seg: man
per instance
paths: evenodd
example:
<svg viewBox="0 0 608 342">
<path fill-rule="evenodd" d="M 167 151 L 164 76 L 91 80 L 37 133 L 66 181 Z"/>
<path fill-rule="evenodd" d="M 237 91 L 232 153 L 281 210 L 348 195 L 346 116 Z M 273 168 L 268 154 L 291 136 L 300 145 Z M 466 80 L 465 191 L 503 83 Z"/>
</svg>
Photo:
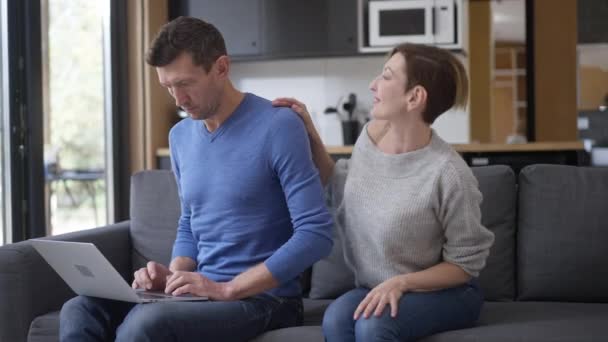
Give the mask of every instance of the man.
<svg viewBox="0 0 608 342">
<path fill-rule="evenodd" d="M 180 17 L 165 25 L 159 32 L 147 54 L 147 63 L 156 68 L 160 82 L 190 116 L 174 126 L 169 135 L 172 164 L 178 186 L 182 210 L 169 267 L 153 262 L 135 272 L 133 287 L 164 291 L 168 293 L 207 296 L 212 300 L 205 302 L 178 302 L 137 305 L 81 296 L 68 301 L 61 310 L 60 335 L 63 341 L 108 340 L 127 341 L 233 341 L 248 340 L 268 330 L 297 325 L 303 319 L 298 275 L 331 250 L 331 218 L 324 205 L 322 187 L 311 159 L 305 127 L 296 114 L 285 108 L 276 108 L 268 101 L 251 94 L 243 94 L 234 88 L 229 78 L 230 63 L 222 36 L 214 26 L 194 18 Z"/>
</svg>

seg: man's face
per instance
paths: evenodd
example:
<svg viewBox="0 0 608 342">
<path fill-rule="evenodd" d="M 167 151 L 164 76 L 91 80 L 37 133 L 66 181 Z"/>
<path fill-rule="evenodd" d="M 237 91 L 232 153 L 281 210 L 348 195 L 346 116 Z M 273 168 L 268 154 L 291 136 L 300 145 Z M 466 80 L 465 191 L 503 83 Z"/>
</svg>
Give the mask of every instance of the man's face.
<svg viewBox="0 0 608 342">
<path fill-rule="evenodd" d="M 223 88 L 221 80 L 217 76 L 216 65 L 214 64 L 208 74 L 202 66 L 195 65 L 189 53 L 182 53 L 172 62 L 165 66 L 156 68 L 159 79 L 161 85 L 167 89 L 176 102 L 176 106 L 181 107 L 193 120 L 205 120 L 216 114 L 220 101 L 220 96 Z"/>
</svg>

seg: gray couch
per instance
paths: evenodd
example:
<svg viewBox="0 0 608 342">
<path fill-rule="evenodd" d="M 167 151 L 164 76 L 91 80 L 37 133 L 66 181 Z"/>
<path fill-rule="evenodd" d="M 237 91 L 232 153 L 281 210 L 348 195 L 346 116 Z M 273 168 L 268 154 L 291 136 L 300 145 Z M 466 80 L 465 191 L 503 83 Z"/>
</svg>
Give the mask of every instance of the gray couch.
<svg viewBox="0 0 608 342">
<path fill-rule="evenodd" d="M 496 239 L 487 263 L 479 278 L 486 300 L 479 322 L 475 328 L 439 333 L 423 341 L 608 341 L 608 169 L 581 168 L 565 166 L 534 165 L 526 168 L 516 178 L 511 169 L 501 166 L 473 168 L 484 197 L 482 208 L 483 223 L 495 233 Z M 55 237 L 51 239 L 94 242 L 125 278 L 130 281 L 133 270 L 145 264 L 146 260 L 168 261 L 179 211 L 176 189 L 172 174 L 167 171 L 146 171 L 132 176 L 131 220 L 108 226 Z M 74 294 L 26 242 L 0 247 L 0 341 L 56 341 L 58 332 L 58 311 L 63 303 Z M 315 264 L 311 271 L 302 275 L 306 290 L 304 326 L 273 331 L 259 337 L 254 341 L 323 341 L 320 324 L 324 310 L 334 297 L 352 287 L 352 276 L 337 256 L 339 252 L 335 250 L 329 257 Z"/>
</svg>

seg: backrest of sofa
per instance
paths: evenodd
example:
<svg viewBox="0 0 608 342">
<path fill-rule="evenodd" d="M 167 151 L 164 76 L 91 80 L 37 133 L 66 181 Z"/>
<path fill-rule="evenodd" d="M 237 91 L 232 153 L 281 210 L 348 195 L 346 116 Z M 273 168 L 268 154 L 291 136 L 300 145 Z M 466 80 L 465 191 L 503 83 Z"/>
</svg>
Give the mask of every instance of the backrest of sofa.
<svg viewBox="0 0 608 342">
<path fill-rule="evenodd" d="M 485 268 L 480 272 L 479 281 L 486 300 L 495 301 L 512 301 L 515 296 L 515 246 L 516 224 L 516 179 L 511 167 L 500 165 L 495 166 L 474 167 L 470 168 L 478 181 L 483 198 L 481 205 L 482 224 L 494 233 L 495 239 L 486 262 Z"/>
<path fill-rule="evenodd" d="M 131 179 L 130 215 L 131 223 L 130 235 L 133 246 L 132 253 L 132 262 L 134 270 L 144 266 L 150 259 L 167 265 L 170 261 L 171 253 L 176 234 L 177 225 L 180 214 L 180 203 L 175 179 L 173 173 L 167 170 L 149 170 L 135 173 Z"/>
<path fill-rule="evenodd" d="M 515 292 L 514 268 L 515 260 L 515 199 L 516 195 L 515 178 L 511 168 L 504 166 L 488 166 L 471 168 L 479 183 L 479 188 L 483 195 L 483 201 L 481 205 L 482 224 L 495 233 L 495 241 L 492 247 L 485 267 L 481 272 L 479 280 L 486 299 L 499 301 L 512 300 Z M 134 270 L 144 266 L 151 259 L 166 264 L 170 262 L 171 250 L 175 238 L 177 225 L 180 213 L 180 206 L 176 183 L 172 172 L 165 170 L 150 170 L 137 173 L 131 178 L 131 228 L 130 232 L 133 245 L 132 262 Z M 316 293 L 315 298 L 327 297 L 325 293 L 331 293 L 333 298 L 337 292 L 353 286 L 348 284 L 339 284 L 339 281 L 352 282 L 352 276 L 334 277 L 348 271 L 342 263 L 331 262 L 320 262 L 313 266 L 312 277 L 320 278 L 311 283 L 321 288 L 311 289 L 311 293 Z M 328 282 L 327 274 L 333 274 L 333 281 Z M 338 290 L 331 287 L 337 286 Z"/>
<path fill-rule="evenodd" d="M 509 301 L 514 299 L 515 291 L 515 246 L 516 188 L 514 172 L 508 166 L 496 166 L 473 167 L 472 170 L 479 183 L 479 188 L 483 196 L 481 207 L 482 219 L 482 224 L 495 233 L 495 241 L 492 247 L 484 269 L 480 273 L 479 281 L 486 300 L 501 301 Z M 354 287 L 354 278 L 344 261 L 341 248 L 342 244 L 338 241 L 335 241 L 332 253 L 326 258 L 313 265 L 311 280 L 310 298 L 321 299 L 335 298 L 347 290 Z M 338 237 L 334 233 L 334 238 Z"/>
<path fill-rule="evenodd" d="M 608 302 L 608 168 L 597 168 L 551 165 L 533 165 L 523 169 L 519 175 L 518 226 L 517 244 L 518 296 L 518 300 L 545 300 L 591 302 Z"/>
</svg>

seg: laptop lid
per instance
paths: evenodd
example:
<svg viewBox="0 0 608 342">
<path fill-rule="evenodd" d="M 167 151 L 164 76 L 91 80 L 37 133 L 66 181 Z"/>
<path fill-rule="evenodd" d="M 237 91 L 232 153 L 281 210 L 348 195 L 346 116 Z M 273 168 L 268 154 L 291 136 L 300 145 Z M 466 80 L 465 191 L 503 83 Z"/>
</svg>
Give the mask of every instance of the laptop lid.
<svg viewBox="0 0 608 342">
<path fill-rule="evenodd" d="M 163 301 L 167 300 L 180 301 L 207 300 L 207 298 L 190 296 L 169 296 L 163 297 L 158 295 L 154 296 L 142 296 L 143 292 L 137 293 L 122 277 L 94 244 L 90 243 L 32 239 L 31 244 L 47 262 L 60 276 L 76 294 L 137 303 Z"/>
</svg>

